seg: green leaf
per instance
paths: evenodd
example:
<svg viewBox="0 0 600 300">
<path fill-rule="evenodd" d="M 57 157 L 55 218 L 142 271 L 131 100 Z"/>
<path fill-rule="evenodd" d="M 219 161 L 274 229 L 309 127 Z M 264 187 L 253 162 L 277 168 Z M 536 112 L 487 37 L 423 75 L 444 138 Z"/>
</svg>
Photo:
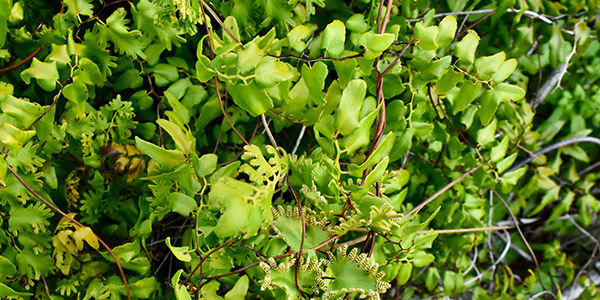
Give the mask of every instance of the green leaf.
<svg viewBox="0 0 600 300">
<path fill-rule="evenodd" d="M 184 154 L 189 154 L 195 147 L 195 138 L 190 134 L 185 134 L 183 129 L 175 123 L 169 120 L 163 119 L 158 119 L 156 122 L 170 135 L 175 143 L 177 148 Z"/>
<path fill-rule="evenodd" d="M 139 138 L 140 137 L 135 137 L 136 143 L 142 152 L 146 154 L 160 164 L 169 167 L 173 167 L 178 165 L 184 162 L 185 158 L 183 154 L 180 150 L 168 150 L 146 141 Z"/>
<path fill-rule="evenodd" d="M 168 195 L 169 204 L 172 211 L 180 214 L 183 216 L 188 217 L 191 212 L 195 211 L 198 207 L 196 201 L 191 197 L 181 193 L 176 192 Z"/>
<path fill-rule="evenodd" d="M 484 146 L 491 142 L 495 140 L 495 137 L 494 139 L 497 123 L 496 119 L 492 119 L 494 120 L 487 126 L 477 131 L 477 141 L 479 145 Z"/>
<path fill-rule="evenodd" d="M 193 165 L 197 176 L 201 178 L 211 174 L 216 170 L 218 158 L 217 155 L 210 153 L 206 154 L 199 158 L 195 152 L 192 152 L 191 155 Z"/>
<path fill-rule="evenodd" d="M 462 294 L 465 288 L 464 283 L 464 276 L 460 273 L 456 273 L 452 271 L 445 271 L 444 274 L 443 285 L 444 283 L 444 293 L 447 295 L 458 295 Z"/>
<path fill-rule="evenodd" d="M 355 263 L 346 258 L 342 258 L 331 263 L 329 267 L 333 278 L 327 289 L 328 292 L 355 289 L 366 291 L 377 291 L 377 281 L 373 278 L 365 271 L 363 270 Z"/>
<path fill-rule="evenodd" d="M 7 95 L 2 101 L 0 97 L 0 110 L 7 115 L 15 119 L 17 127 L 25 128 L 31 125 L 43 113 L 43 109 L 38 103 L 27 101 L 24 99 L 17 98 L 11 95 Z"/>
<path fill-rule="evenodd" d="M 357 63 L 355 59 L 347 59 L 340 61 L 334 61 L 333 64 L 339 79 L 340 86 L 346 86 L 353 79 L 356 72 Z"/>
<path fill-rule="evenodd" d="M 450 15 L 445 17 L 438 25 L 439 29 L 439 33 L 437 36 L 437 42 L 440 48 L 444 48 L 448 46 L 453 41 L 457 28 L 457 21 L 454 16 Z"/>
<path fill-rule="evenodd" d="M 21 78 L 26 84 L 30 84 L 31 78 L 35 78 L 39 86 L 44 90 L 49 92 L 54 90 L 58 81 L 59 76 L 55 60 L 54 62 L 46 63 L 39 61 L 35 56 L 32 60 L 31 66 L 27 69 L 20 73 Z"/>
<path fill-rule="evenodd" d="M 305 48 L 306 44 L 303 41 L 309 38 L 311 34 L 311 29 L 307 26 L 302 24 L 298 25 L 288 32 L 287 37 L 288 42 L 290 46 L 294 51 L 298 52 L 302 52 Z"/>
<path fill-rule="evenodd" d="M 478 111 L 481 123 L 484 126 L 488 125 L 494 116 L 500 104 L 500 100 L 497 94 L 493 91 L 486 90 L 483 94 L 481 98 L 481 106 Z"/>
<path fill-rule="evenodd" d="M 478 58 L 475 62 L 475 68 L 477 71 L 477 77 L 483 80 L 487 80 L 491 78 L 493 74 L 497 72 L 500 68 L 504 62 L 506 56 L 504 52 L 500 52 L 496 54 L 491 56 L 486 56 Z"/>
<path fill-rule="evenodd" d="M 440 278 L 439 272 L 437 268 L 428 268 L 425 273 L 425 282 L 426 288 L 430 291 L 432 291 L 439 283 L 441 276 Z"/>
<path fill-rule="evenodd" d="M 397 283 L 399 286 L 406 284 L 411 277 L 412 272 L 413 268 L 413 264 L 412 263 L 402 262 L 404 263 L 400 263 L 400 265 L 397 278 L 396 277 Z"/>
<path fill-rule="evenodd" d="M 437 94 L 445 94 L 447 93 L 453 88 L 462 80 L 463 80 L 464 76 L 462 73 L 457 72 L 453 70 L 450 70 L 444 74 L 436 83 L 435 86 L 435 90 Z"/>
<path fill-rule="evenodd" d="M 176 66 L 166 64 L 159 64 L 148 70 L 155 76 L 155 84 L 159 87 L 163 87 L 179 79 L 179 74 Z"/>
<path fill-rule="evenodd" d="M 181 269 L 175 273 L 171 280 L 171 285 L 174 289 L 175 294 L 175 298 L 178 300 L 190 300 L 192 299 L 189 294 L 186 287 L 183 285 L 179 283 L 180 279 L 181 276 L 184 271 L 185 270 Z"/>
<path fill-rule="evenodd" d="M 504 137 L 500 143 L 494 147 L 492 149 L 490 155 L 490 161 L 492 162 L 496 162 L 504 158 L 506 154 L 506 152 L 508 148 L 509 141 L 508 137 Z"/>
<path fill-rule="evenodd" d="M 224 297 L 225 300 L 230 300 L 245 299 L 248 290 L 249 284 L 249 280 L 247 275 L 242 275 L 237 281 L 231 290 L 226 293 Z"/>
<path fill-rule="evenodd" d="M 431 254 L 424 251 L 418 251 L 414 254 L 413 258 L 413 262 L 414 266 L 419 267 L 423 267 L 428 264 L 433 262 L 435 260 L 435 256 Z"/>
<path fill-rule="evenodd" d="M 378 34 L 370 32 L 365 33 L 361 34 L 359 39 L 358 44 L 366 49 L 364 56 L 365 59 L 373 59 L 379 56 L 393 43 L 395 39 L 394 35 L 390 33 Z"/>
<path fill-rule="evenodd" d="M 237 57 L 237 68 L 242 74 L 246 74 L 255 69 L 258 65 L 262 59 L 264 54 L 263 50 L 259 48 L 257 44 L 253 41 L 246 44 L 244 50 L 240 51 Z"/>
<path fill-rule="evenodd" d="M 498 95 L 499 100 L 503 102 L 508 101 L 518 101 L 524 98 L 526 93 L 524 89 L 516 85 L 509 84 L 505 83 L 500 83 L 494 86 L 494 91 L 496 95 Z"/>
<path fill-rule="evenodd" d="M 518 64 L 517 60 L 515 58 L 504 61 L 499 68 L 492 76 L 492 81 L 497 82 L 501 82 L 507 79 L 515 70 Z"/>
<path fill-rule="evenodd" d="M 206 82 L 214 77 L 216 73 L 215 72 L 212 66 L 212 64 L 209 58 L 203 55 L 200 55 L 195 65 L 196 69 L 196 77 L 197 75 L 199 81 L 202 82 Z"/>
<path fill-rule="evenodd" d="M 145 55 L 143 51 L 144 47 L 142 40 L 140 38 L 141 32 L 137 30 L 131 30 L 126 26 L 129 22 L 129 18 L 126 18 L 127 12 L 123 7 L 119 7 L 106 19 L 106 27 L 100 23 L 94 23 L 94 29 L 98 34 L 98 41 L 102 47 L 108 46 L 108 42 L 111 41 L 120 54 L 125 54 L 133 58 L 139 58 L 146 59 Z"/>
<path fill-rule="evenodd" d="M 311 68 L 307 65 L 303 65 L 301 69 L 302 77 L 305 83 L 309 90 L 309 95 L 313 102 L 319 105 L 324 103 L 324 95 L 323 91 L 328 71 L 327 65 L 320 61 L 316 62 Z"/>
<path fill-rule="evenodd" d="M 467 64 L 472 64 L 475 59 L 475 52 L 477 48 L 480 39 L 477 33 L 470 29 L 460 42 L 457 43 L 454 49 L 455 56 L 459 58 L 462 63 Z"/>
<path fill-rule="evenodd" d="M 273 225 L 281 237 L 291 247 L 296 251 L 299 251 L 301 242 L 302 234 L 300 229 L 302 225 L 300 219 L 289 216 L 279 216 L 273 223 Z M 321 228 L 315 225 L 306 224 L 305 239 L 303 249 L 310 249 L 320 244 L 329 238 L 329 234 Z"/>
<path fill-rule="evenodd" d="M 462 111 L 468 107 L 477 96 L 482 87 L 481 83 L 477 82 L 473 82 L 469 80 L 464 80 L 460 86 L 460 91 L 458 95 L 454 101 L 454 107 L 457 112 Z"/>
<path fill-rule="evenodd" d="M 365 15 L 363 14 L 353 14 L 346 22 L 346 26 L 349 30 L 354 32 L 359 33 L 366 31 L 368 29 L 368 25 L 366 21 L 365 20 Z"/>
<path fill-rule="evenodd" d="M 246 85 L 227 83 L 227 89 L 236 105 L 237 105 L 249 113 L 254 117 L 261 115 L 273 107 L 273 102 L 264 89 L 260 87 L 253 81 Z"/>
<path fill-rule="evenodd" d="M 13 276 L 17 271 L 17 269 L 15 265 L 10 260 L 5 257 L 0 255 L 0 276 Z"/>
<path fill-rule="evenodd" d="M 360 79 L 356 79 L 351 81 L 343 92 L 340 104 L 335 116 L 335 124 L 338 131 L 344 135 L 347 135 L 351 133 L 359 127 L 359 118 L 360 110 L 366 94 L 367 85 L 365 81 Z"/>
<path fill-rule="evenodd" d="M 93 6 L 90 2 L 92 1 L 90 0 L 65 0 L 64 2 L 68 8 L 67 13 L 70 13 L 76 16 L 78 15 L 82 15 L 90 17 L 93 15 Z"/>
<path fill-rule="evenodd" d="M 340 55 L 344 49 L 345 38 L 346 34 L 346 29 L 344 23 L 338 20 L 334 20 L 334 21 L 327 25 L 323 32 L 323 36 L 321 40 L 321 49 L 325 49 L 325 53 L 326 57 L 332 57 L 336 58 L 340 56 Z"/>
<path fill-rule="evenodd" d="M 143 79 L 140 75 L 138 69 L 132 68 L 124 72 L 115 82 L 113 88 L 117 91 L 121 91 L 127 89 L 136 89 L 140 87 L 143 83 Z M 162 82 L 162 77 L 156 77 L 155 79 L 157 82 L 157 86 L 165 86 Z M 155 76 L 160 76 L 159 74 Z M 76 102 L 81 102 L 80 100 Z"/>
<path fill-rule="evenodd" d="M 190 254 L 189 246 L 179 247 L 175 247 L 171 245 L 170 237 L 165 238 L 165 242 L 167 246 L 178 260 L 186 262 L 190 262 L 192 258 Z"/>
<path fill-rule="evenodd" d="M 418 45 L 424 50 L 437 50 L 439 46 L 436 40 L 438 36 L 439 30 L 438 26 L 434 26 L 424 27 L 420 22 L 415 25 L 415 38 L 419 41 Z"/>
<path fill-rule="evenodd" d="M 22 292 L 18 292 L 1 282 L 0 283 L 0 297 L 29 297 L 34 295 L 31 293 Z"/>
<path fill-rule="evenodd" d="M 88 99 L 89 93 L 87 87 L 81 80 L 77 80 L 72 83 L 65 86 L 63 92 L 64 97 L 73 102 L 78 104 L 83 103 Z"/>
<path fill-rule="evenodd" d="M 0 146 L 4 146 L 13 151 L 16 151 L 20 148 L 30 139 L 35 136 L 36 132 L 33 130 L 29 130 L 25 131 L 17 128 L 13 125 L 9 123 L 4 123 L 0 125 Z"/>
<path fill-rule="evenodd" d="M 288 64 L 276 60 L 276 59 L 269 57 L 265 57 L 261 62 L 256 69 L 255 73 L 256 75 L 256 82 L 263 87 L 268 88 L 275 86 L 283 81 L 287 81 L 293 78 L 293 74 L 290 70 Z"/>
<path fill-rule="evenodd" d="M 369 173 L 365 179 L 365 186 L 370 186 L 379 181 L 380 181 L 384 174 L 388 165 L 389 161 L 389 157 L 386 156 L 382 161 L 378 163 L 376 167 Z"/>
</svg>

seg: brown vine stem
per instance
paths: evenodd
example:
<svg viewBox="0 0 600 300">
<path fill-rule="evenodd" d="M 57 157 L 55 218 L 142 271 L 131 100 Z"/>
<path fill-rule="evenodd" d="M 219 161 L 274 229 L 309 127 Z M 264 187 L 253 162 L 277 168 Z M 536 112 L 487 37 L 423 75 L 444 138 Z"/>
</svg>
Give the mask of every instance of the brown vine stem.
<svg viewBox="0 0 600 300">
<path fill-rule="evenodd" d="M 301 297 L 305 298 L 306 296 L 299 282 L 298 276 L 305 240 L 306 230 L 305 217 L 303 207 L 299 197 L 291 182 L 289 178 L 286 173 L 286 180 L 295 199 L 298 207 L 301 219 L 301 232 L 300 251 L 298 251 L 297 258 L 295 264 L 295 283 Z M 269 127 L 264 114 L 261 114 L 261 119 L 266 132 L 278 156 L 281 158 L 281 156 L 278 151 L 278 147 L 275 139 Z"/>
<path fill-rule="evenodd" d="M 47 206 L 69 220 L 76 225 L 80 227 L 87 227 L 55 206 L 32 189 L 30 185 L 25 182 L 22 178 L 11 166 L 7 166 L 8 171 L 14 175 L 17 179 L 26 189 Z M 97 235 L 93 233 L 97 239 L 113 258 L 118 268 L 126 290 L 128 299 L 131 300 L 131 294 L 127 279 L 124 273 L 124 271 L 118 259 L 114 253 L 106 243 Z"/>
<path fill-rule="evenodd" d="M 61 83 L 60 84 L 60 88 L 57 94 L 54 98 L 53 101 L 49 107 L 24 130 L 28 130 L 30 129 L 46 115 L 47 115 L 52 108 L 57 104 L 58 100 L 62 94 L 63 91 L 67 82 L 72 79 L 72 76 L 74 71 L 74 67 L 72 65 L 69 76 L 67 79 L 66 79 Z"/>
<path fill-rule="evenodd" d="M 430 202 L 434 200 L 446 191 L 455 185 L 460 182 L 465 178 L 473 173 L 481 167 L 481 165 L 480 165 L 476 167 L 462 174 L 462 175 L 446 185 L 416 207 L 414 208 L 401 219 L 400 222 L 402 222 L 413 214 L 417 212 L 426 205 L 430 203 Z"/>
<path fill-rule="evenodd" d="M 223 23 L 215 12 L 208 5 L 204 0 L 199 0 L 202 6 L 204 6 L 223 29 L 236 43 L 240 44 L 241 49 L 244 50 L 243 44 L 237 39 Z"/>
<path fill-rule="evenodd" d="M 222 274 L 209 277 L 207 279 L 202 286 L 198 287 L 199 290 L 201 287 L 211 281 L 216 279 L 225 277 L 240 273 L 245 271 L 260 264 L 261 262 L 265 262 L 271 258 L 265 258 L 251 264 L 235 270 Z M 332 241 L 339 238 L 344 235 L 337 235 L 332 237 L 310 249 L 313 250 L 317 250 L 322 247 L 326 245 Z M 278 255 L 271 257 L 274 259 L 285 258 L 293 255 L 295 253 L 287 253 L 285 254 Z M 301 250 L 302 254 L 306 253 L 309 250 Z"/>
<path fill-rule="evenodd" d="M 233 130 L 241 139 L 246 145 L 250 145 L 247 141 L 235 127 L 228 116 L 224 107 L 223 102 L 221 95 L 217 77 L 215 76 L 213 77 L 219 105 L 223 115 L 227 122 Z M 204 1 L 200 0 L 202 4 L 200 8 L 204 19 L 204 23 L 209 39 L 209 44 L 211 51 L 211 58 L 214 59 L 215 51 L 213 44 L 211 32 L 211 27 L 208 26 L 208 21 L 203 7 L 205 6 L 217 20 L 221 24 L 223 23 L 219 20 L 210 7 L 208 7 Z M 227 29 L 227 28 L 223 26 L 223 29 L 227 31 L 235 41 L 239 42 Z"/>
<path fill-rule="evenodd" d="M 31 60 L 42 51 L 43 45 L 40 45 L 37 49 L 28 56 L 22 60 L 17 63 L 14 64 L 0 69 L 0 76 L 2 76 L 7 72 L 17 68 L 21 66 Z"/>
<path fill-rule="evenodd" d="M 199 263 L 182 283 L 183 285 L 187 284 L 193 275 L 202 265 L 212 254 L 221 249 L 231 244 L 241 238 L 241 236 L 239 236 L 232 239 L 225 243 L 220 245 L 217 247 L 213 249 L 203 257 Z"/>
</svg>

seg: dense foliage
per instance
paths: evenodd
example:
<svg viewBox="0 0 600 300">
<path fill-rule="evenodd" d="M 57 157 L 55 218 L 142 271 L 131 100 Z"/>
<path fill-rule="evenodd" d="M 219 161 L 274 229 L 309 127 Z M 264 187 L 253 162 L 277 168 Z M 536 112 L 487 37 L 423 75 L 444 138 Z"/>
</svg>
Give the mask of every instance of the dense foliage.
<svg viewBox="0 0 600 300">
<path fill-rule="evenodd" d="M 600 125 L 600 50 L 597 0 L 557 1 L 401 0 L 258 0 L 210 1 L 198 0 L 0 0 L 0 299 L 264 299 L 411 298 L 452 296 L 478 299 L 554 297 L 598 297 L 597 280 L 587 272 L 598 250 L 597 201 L 598 133 Z"/>
</svg>

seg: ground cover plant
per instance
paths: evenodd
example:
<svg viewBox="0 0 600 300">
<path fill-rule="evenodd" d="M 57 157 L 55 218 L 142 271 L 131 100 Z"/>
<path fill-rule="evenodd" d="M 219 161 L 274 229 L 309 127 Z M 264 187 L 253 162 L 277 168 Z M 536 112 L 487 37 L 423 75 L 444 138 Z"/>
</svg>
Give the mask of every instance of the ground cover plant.
<svg viewBox="0 0 600 300">
<path fill-rule="evenodd" d="M 0 0 L 0 299 L 411 299 L 452 297 L 459 299 L 590 299 L 598 297 L 596 259 L 598 248 L 598 132 L 600 125 L 600 43 L 598 39 L 598 1 L 360 0 L 237 0 L 233 1 L 159 0 Z"/>
</svg>

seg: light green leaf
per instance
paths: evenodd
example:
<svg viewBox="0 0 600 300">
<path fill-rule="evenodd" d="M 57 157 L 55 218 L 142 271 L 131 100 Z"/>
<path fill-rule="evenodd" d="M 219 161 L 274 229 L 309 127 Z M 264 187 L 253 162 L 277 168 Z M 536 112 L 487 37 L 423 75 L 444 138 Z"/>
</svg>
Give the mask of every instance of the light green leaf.
<svg viewBox="0 0 600 300">
<path fill-rule="evenodd" d="M 425 282 L 426 288 L 430 291 L 432 291 L 439 283 L 441 276 L 440 278 L 439 272 L 437 268 L 428 268 L 425 273 Z"/>
<path fill-rule="evenodd" d="M 185 154 L 189 154 L 195 147 L 195 138 L 190 134 L 184 134 L 184 129 L 183 129 L 175 123 L 169 120 L 163 119 L 158 119 L 156 122 L 170 135 L 175 143 L 176 147 Z"/>
<path fill-rule="evenodd" d="M 175 293 L 175 296 L 177 300 L 190 300 L 192 299 L 189 294 L 186 287 L 183 285 L 179 283 L 180 279 L 181 276 L 184 271 L 185 270 L 181 269 L 175 273 L 171 280 L 171 285 L 174 289 Z"/>
<path fill-rule="evenodd" d="M 424 251 L 418 251 L 414 254 L 413 258 L 413 262 L 414 266 L 419 267 L 423 267 L 428 264 L 434 261 L 435 260 L 435 256 L 431 254 Z"/>
<path fill-rule="evenodd" d="M 400 265 L 397 278 L 396 277 L 397 283 L 399 286 L 406 284 L 411 277 L 411 275 L 413 268 L 413 263 L 404 262 L 399 264 Z"/>
<path fill-rule="evenodd" d="M 457 112 L 463 111 L 465 109 L 469 106 L 478 94 L 481 89 L 481 83 L 477 82 L 473 82 L 469 80 L 464 80 L 460 86 L 460 91 L 458 95 L 454 101 L 454 107 Z"/>
<path fill-rule="evenodd" d="M 455 17 L 450 15 L 445 17 L 438 25 L 439 29 L 439 33 L 437 37 L 437 42 L 440 48 L 444 48 L 448 46 L 453 41 L 457 28 L 457 21 Z"/>
<path fill-rule="evenodd" d="M 323 32 L 323 37 L 321 40 L 321 48 L 326 50 L 325 55 L 328 57 L 333 57 L 337 58 L 341 54 L 344 49 L 346 30 L 344 23 L 338 20 L 334 20 L 334 21 L 327 25 Z"/>
<path fill-rule="evenodd" d="M 202 55 L 200 56 L 199 56 L 197 61 L 195 65 L 196 69 L 196 77 L 197 75 L 199 81 L 202 82 L 206 82 L 214 77 L 216 73 L 215 72 L 212 66 L 212 64 L 209 58 L 203 55 Z"/>
<path fill-rule="evenodd" d="M 15 119 L 17 126 L 21 128 L 25 128 L 31 125 L 43 112 L 42 107 L 37 103 L 28 101 L 24 99 L 17 98 L 12 95 L 9 95 L 3 98 L 5 99 L 0 98 L 0 110 L 7 115 Z"/>
<path fill-rule="evenodd" d="M 293 78 L 293 74 L 286 63 L 282 62 L 270 57 L 265 57 L 261 62 L 256 69 L 255 73 L 256 75 L 256 82 L 263 87 L 268 88 L 275 86 L 283 81 L 287 81 Z"/>
<path fill-rule="evenodd" d="M 253 81 L 246 85 L 242 84 L 233 84 L 229 82 L 227 84 L 227 89 L 236 105 L 237 105 L 249 113 L 254 117 L 261 115 L 273 107 L 273 102 L 264 89 L 260 87 Z"/>
<path fill-rule="evenodd" d="M 248 290 L 249 284 L 249 280 L 247 275 L 242 275 L 237 281 L 231 290 L 226 293 L 224 297 L 225 300 L 232 300 L 245 299 Z"/>
<path fill-rule="evenodd" d="M 83 103 L 88 99 L 89 93 L 86 85 L 79 80 L 70 83 L 64 87 L 63 92 L 64 97 L 73 102 L 78 104 Z"/>
<path fill-rule="evenodd" d="M 454 51 L 455 55 L 459 58 L 462 63 L 467 64 L 472 64 L 475 59 L 475 52 L 477 48 L 480 39 L 477 33 L 473 30 L 469 30 L 462 40 L 455 45 Z"/>
<path fill-rule="evenodd" d="M 281 216 L 274 221 L 273 220 L 273 225 L 284 241 L 296 251 L 299 251 L 302 237 L 301 230 L 297 230 L 302 226 L 301 219 L 287 216 Z M 310 249 L 318 245 L 329 238 L 329 234 L 326 231 L 319 227 L 314 225 L 306 225 L 305 238 L 303 249 Z"/>
<path fill-rule="evenodd" d="M 483 94 L 480 101 L 480 107 L 478 112 L 481 122 L 483 126 L 487 126 L 495 114 L 500 104 L 500 100 L 497 94 L 493 91 L 486 90 Z"/>
<path fill-rule="evenodd" d="M 359 33 L 366 31 L 368 29 L 368 25 L 366 21 L 365 20 L 365 15 L 363 14 L 353 14 L 346 22 L 346 26 L 349 30 L 354 32 Z"/>
<path fill-rule="evenodd" d="M 526 93 L 525 90 L 520 87 L 519 86 L 505 83 L 500 83 L 494 86 L 494 91 L 496 95 L 498 95 L 500 101 L 504 102 L 507 101 L 518 101 L 524 98 Z"/>
<path fill-rule="evenodd" d="M 248 73 L 256 68 L 263 57 L 264 53 L 262 49 L 258 48 L 257 44 L 253 40 L 245 45 L 245 49 L 239 52 L 239 54 L 237 57 L 237 67 L 240 73 L 244 74 Z"/>
<path fill-rule="evenodd" d="M 69 13 L 75 15 L 82 15 L 90 17 L 93 15 L 93 6 L 90 2 L 92 1 L 90 0 L 65 0 L 64 2 L 68 8 L 67 13 Z"/>
<path fill-rule="evenodd" d="M 490 161 L 492 162 L 496 162 L 504 158 L 506 154 L 506 152 L 508 148 L 509 142 L 509 138 L 505 136 L 499 144 L 492 148 L 490 155 Z"/>
<path fill-rule="evenodd" d="M 515 58 L 504 61 L 500 67 L 492 76 L 492 81 L 497 82 L 501 82 L 507 79 L 515 70 L 518 64 L 517 60 Z"/>
<path fill-rule="evenodd" d="M 0 146 L 4 146 L 12 151 L 16 151 L 20 148 L 30 139 L 35 135 L 35 130 L 30 130 L 24 131 L 17 128 L 13 125 L 9 123 L 0 124 Z"/>
<path fill-rule="evenodd" d="M 483 80 L 487 80 L 491 78 L 494 73 L 499 70 L 501 66 L 504 63 L 506 55 L 503 51 L 498 53 L 491 56 L 486 56 L 478 58 L 475 62 L 475 68 L 477 72 L 477 77 Z"/>
<path fill-rule="evenodd" d="M 347 135 L 351 133 L 359 127 L 359 116 L 363 101 L 366 94 L 367 85 L 366 82 L 361 79 L 356 79 L 351 81 L 343 92 L 339 107 L 335 114 L 335 124 L 338 131 L 344 135 Z"/>
<path fill-rule="evenodd" d="M 204 177 L 212 173 L 216 170 L 217 162 L 218 158 L 217 155 L 210 153 L 206 154 L 199 158 L 195 152 L 192 152 L 191 155 L 193 165 L 197 176 L 200 178 Z"/>
<path fill-rule="evenodd" d="M 417 23 L 415 26 L 415 38 L 419 41 L 418 45 L 424 50 L 437 50 L 439 46 L 436 40 L 440 29 L 436 26 L 423 27 L 422 23 Z"/>
<path fill-rule="evenodd" d="M 32 293 L 18 292 L 1 282 L 0 283 L 0 297 L 17 297 L 19 298 L 33 296 L 33 294 Z"/>
<path fill-rule="evenodd" d="M 447 93 L 459 83 L 464 77 L 465 76 L 461 73 L 457 72 L 453 70 L 450 70 L 444 74 L 436 83 L 435 88 L 436 93 L 439 94 L 445 94 Z"/>
<path fill-rule="evenodd" d="M 369 173 L 365 179 L 365 183 L 364 186 L 370 186 L 379 181 L 383 177 L 384 173 L 385 172 L 389 162 L 389 158 L 387 155 L 382 161 L 378 163 L 374 169 Z"/>
<path fill-rule="evenodd" d="M 366 59 L 373 59 L 379 56 L 393 43 L 395 39 L 394 35 L 390 33 L 378 34 L 371 32 L 366 32 L 362 34 L 361 33 L 358 44 L 366 49 L 365 53 L 363 57 Z"/>
<path fill-rule="evenodd" d="M 491 142 L 495 140 L 495 137 L 494 139 L 497 124 L 497 120 L 493 118 L 493 121 L 487 126 L 477 131 L 477 141 L 479 145 L 484 146 Z"/>
<path fill-rule="evenodd" d="M 311 36 L 311 30 L 308 26 L 300 24 L 302 25 L 298 25 L 288 32 L 287 36 L 288 42 L 290 46 L 294 51 L 298 52 L 302 52 L 307 44 L 303 42 Z"/>
<path fill-rule="evenodd" d="M 155 78 L 155 84 L 159 87 L 163 87 L 179 79 L 179 74 L 176 66 L 166 64 L 158 64 L 149 70 L 154 76 Z"/>
<path fill-rule="evenodd" d="M 185 158 L 183 154 L 180 150 L 168 150 L 146 141 L 139 138 L 140 137 L 135 137 L 136 143 L 142 152 L 145 153 L 160 164 L 169 167 L 173 167 L 178 165 L 184 162 Z"/>
<path fill-rule="evenodd" d="M 180 214 L 183 216 L 188 217 L 191 212 L 195 211 L 198 207 L 196 201 L 191 197 L 181 193 L 175 192 L 176 193 L 171 193 L 168 197 L 170 207 L 172 211 Z"/>
<path fill-rule="evenodd" d="M 44 90 L 49 92 L 54 90 L 57 82 L 59 78 L 57 67 L 55 61 L 48 63 L 40 62 L 35 56 L 32 60 L 31 66 L 27 69 L 21 72 L 20 77 L 26 84 L 30 84 L 31 78 L 35 78 L 39 86 Z"/>
<path fill-rule="evenodd" d="M 191 261 L 192 258 L 190 254 L 189 246 L 179 247 L 175 247 L 171 245 L 170 237 L 165 238 L 165 242 L 167 246 L 171 251 L 176 258 L 181 261 L 187 262 Z"/>
<path fill-rule="evenodd" d="M 301 69 L 302 77 L 307 87 L 308 87 L 309 95 L 313 102 L 319 105 L 324 103 L 324 95 L 323 91 L 328 71 L 327 65 L 320 61 L 313 64 L 312 68 L 307 65 L 303 65 Z"/>
</svg>

